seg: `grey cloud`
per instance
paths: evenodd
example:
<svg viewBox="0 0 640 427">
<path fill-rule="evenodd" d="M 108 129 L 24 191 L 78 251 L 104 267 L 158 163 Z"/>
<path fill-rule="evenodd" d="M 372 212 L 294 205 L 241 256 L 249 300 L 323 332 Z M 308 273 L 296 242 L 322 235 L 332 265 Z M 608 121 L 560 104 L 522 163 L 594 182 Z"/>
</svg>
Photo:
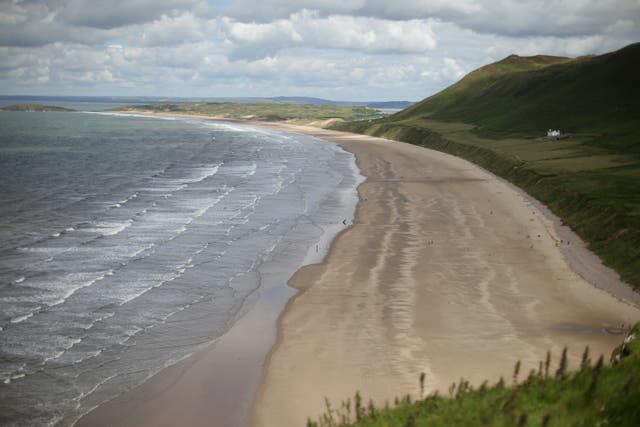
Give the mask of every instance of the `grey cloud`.
<svg viewBox="0 0 640 427">
<path fill-rule="evenodd" d="M 0 26 L 0 46 L 38 47 L 57 42 L 62 42 L 88 44 L 93 44 L 102 43 L 118 35 L 112 31 L 107 30 L 85 29 L 80 30 L 76 28 L 60 25 L 56 23 L 49 22 L 44 23 L 8 24 Z"/>
<path fill-rule="evenodd" d="M 633 0 L 529 0 L 522 1 L 496 0 L 393 0 L 349 0 L 345 1 L 303 0 L 296 2 L 285 0 L 238 0 L 229 10 L 230 15 L 239 20 L 264 22 L 279 18 L 285 18 L 304 9 L 317 11 L 324 16 L 345 14 L 393 20 L 436 19 L 478 32 L 512 36 L 581 36 L 606 31 L 608 26 L 617 21 L 631 22 L 634 26 L 636 35 L 640 34 L 640 2 Z"/>
<path fill-rule="evenodd" d="M 161 21 L 158 25 L 149 27 L 149 44 L 157 44 L 162 42 L 162 38 L 170 42 L 175 43 L 171 38 L 192 40 L 196 38 L 192 28 L 186 28 L 187 21 L 178 19 L 191 9 L 206 17 L 209 11 L 201 0 L 114 0 L 102 2 L 79 0 L 36 0 L 8 1 L 0 1 L 0 46 L 23 46 L 35 47 L 57 42 L 68 42 L 86 44 L 103 43 L 111 38 L 121 37 L 123 26 L 139 26 L 156 20 Z M 164 35 L 154 30 L 168 23 L 178 24 L 172 28 L 168 27 Z M 178 30 L 187 30 L 186 35 Z"/>
<path fill-rule="evenodd" d="M 70 0 L 57 11 L 56 20 L 70 24 L 103 29 L 108 29 L 152 21 L 173 11 L 186 10 L 196 6 L 198 0 L 112 0 L 101 2 L 94 2 L 83 0 Z"/>
</svg>

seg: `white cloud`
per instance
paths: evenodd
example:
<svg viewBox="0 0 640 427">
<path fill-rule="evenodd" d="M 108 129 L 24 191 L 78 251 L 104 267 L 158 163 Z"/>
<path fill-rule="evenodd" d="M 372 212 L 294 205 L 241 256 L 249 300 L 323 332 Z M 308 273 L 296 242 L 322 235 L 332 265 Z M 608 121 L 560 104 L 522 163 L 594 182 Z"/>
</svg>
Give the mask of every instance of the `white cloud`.
<svg viewBox="0 0 640 427">
<path fill-rule="evenodd" d="M 173 16 L 163 15 L 157 20 L 143 26 L 140 31 L 139 40 L 140 44 L 147 46 L 171 46 L 200 41 L 204 39 L 209 35 L 214 33 L 216 26 L 215 21 L 208 21 L 199 19 L 191 13 L 187 12 L 179 15 Z M 137 41 L 134 37 L 131 42 L 136 43 Z"/>
<path fill-rule="evenodd" d="M 227 18 L 222 19 L 222 32 L 233 45 L 241 49 L 253 46 L 272 50 L 298 46 L 306 46 L 319 49 L 334 49 L 355 50 L 369 52 L 424 52 L 434 49 L 437 44 L 430 22 L 421 20 L 403 21 L 395 21 L 339 15 L 320 17 L 317 12 L 305 10 L 293 14 L 287 19 L 280 19 L 267 23 L 246 23 Z"/>
<path fill-rule="evenodd" d="M 468 71 L 513 53 L 521 55 L 547 54 L 573 56 L 610 51 L 640 39 L 640 0 L 459 0 L 297 0 L 238 0 L 217 12 L 203 0 L 120 0 L 109 2 L 93 2 L 85 0 L 0 0 L 0 93 L 102 95 L 258 96 L 302 95 L 354 100 L 423 98 L 451 84 Z"/>
</svg>

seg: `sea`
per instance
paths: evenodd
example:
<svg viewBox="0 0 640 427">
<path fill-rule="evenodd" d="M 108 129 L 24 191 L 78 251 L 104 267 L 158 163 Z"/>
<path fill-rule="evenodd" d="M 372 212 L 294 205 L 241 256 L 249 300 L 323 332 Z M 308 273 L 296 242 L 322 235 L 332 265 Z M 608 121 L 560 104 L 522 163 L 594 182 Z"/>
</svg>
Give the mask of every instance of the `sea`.
<svg viewBox="0 0 640 427">
<path fill-rule="evenodd" d="M 192 119 L 155 118 L 95 112 L 0 112 L 0 426 L 67 426 L 98 405 L 138 385 L 156 373 L 219 339 L 249 310 L 263 287 L 276 285 L 286 287 L 286 281 L 300 266 L 321 261 L 333 237 L 351 222 L 357 201 L 356 187 L 362 180 L 352 155 L 333 144 L 308 136 L 227 122 Z M 268 276 L 260 269 L 269 262 Z"/>
</svg>

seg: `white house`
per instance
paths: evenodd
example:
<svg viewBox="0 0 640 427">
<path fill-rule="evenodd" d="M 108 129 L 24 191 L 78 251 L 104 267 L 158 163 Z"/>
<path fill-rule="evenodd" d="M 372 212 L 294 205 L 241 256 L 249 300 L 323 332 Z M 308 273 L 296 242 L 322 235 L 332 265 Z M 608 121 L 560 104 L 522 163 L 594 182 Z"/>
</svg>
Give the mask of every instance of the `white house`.
<svg viewBox="0 0 640 427">
<path fill-rule="evenodd" d="M 547 137 L 550 139 L 557 139 L 561 137 L 561 132 L 558 128 L 558 130 L 549 129 L 547 133 Z"/>
</svg>

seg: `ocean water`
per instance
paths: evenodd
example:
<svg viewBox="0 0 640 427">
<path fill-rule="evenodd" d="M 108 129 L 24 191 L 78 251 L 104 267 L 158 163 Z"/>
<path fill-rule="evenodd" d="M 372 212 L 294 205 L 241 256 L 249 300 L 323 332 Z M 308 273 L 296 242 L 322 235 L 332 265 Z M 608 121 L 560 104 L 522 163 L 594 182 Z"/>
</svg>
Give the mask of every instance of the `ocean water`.
<svg viewBox="0 0 640 427">
<path fill-rule="evenodd" d="M 266 280 L 284 283 L 301 264 L 319 261 L 332 238 L 352 216 L 357 198 L 355 188 L 361 179 L 352 155 L 333 145 L 310 137 L 228 123 L 199 120 L 149 118 L 85 113 L 36 113 L 0 112 L 0 425 L 71 425 L 82 413 L 140 383 L 164 367 L 178 361 L 224 334 L 247 309 Z M 261 273 L 261 265 L 270 262 L 268 278 Z"/>
</svg>

